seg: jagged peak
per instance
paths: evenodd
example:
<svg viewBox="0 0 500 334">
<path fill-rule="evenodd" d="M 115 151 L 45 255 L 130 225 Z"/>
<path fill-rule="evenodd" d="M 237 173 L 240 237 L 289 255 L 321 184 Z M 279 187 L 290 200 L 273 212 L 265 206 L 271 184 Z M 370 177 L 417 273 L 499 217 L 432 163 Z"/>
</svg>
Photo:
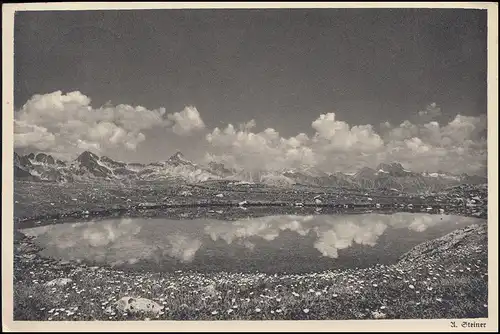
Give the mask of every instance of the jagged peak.
<svg viewBox="0 0 500 334">
<path fill-rule="evenodd" d="M 382 169 L 382 170 L 395 168 L 400 170 L 404 170 L 404 168 L 401 163 L 397 162 L 392 162 L 390 163 L 380 163 L 377 167 L 376 169 L 378 170 Z"/>
<path fill-rule="evenodd" d="M 167 161 L 168 162 L 180 163 L 179 162 L 186 164 L 190 164 L 194 165 L 192 162 L 185 158 L 185 156 L 180 151 L 176 151 L 176 153 L 171 156 Z"/>
<path fill-rule="evenodd" d="M 39 153 L 35 155 L 35 160 L 42 163 L 55 164 L 55 159 L 49 154 L 43 153 Z"/>
<path fill-rule="evenodd" d="M 26 159 L 33 163 L 42 163 L 55 164 L 56 161 L 54 157 L 48 153 L 42 152 L 31 152 L 26 155 L 22 155 L 14 151 L 14 160 L 18 159 L 18 160 L 22 159 L 26 161 Z"/>
<path fill-rule="evenodd" d="M 180 151 L 176 151 L 176 153 L 175 153 L 170 157 L 172 158 L 185 159 L 185 158 L 182 152 Z"/>
<path fill-rule="evenodd" d="M 89 151 L 85 151 L 81 153 L 76 160 L 82 162 L 80 161 L 95 160 L 99 160 L 99 156 Z"/>
</svg>

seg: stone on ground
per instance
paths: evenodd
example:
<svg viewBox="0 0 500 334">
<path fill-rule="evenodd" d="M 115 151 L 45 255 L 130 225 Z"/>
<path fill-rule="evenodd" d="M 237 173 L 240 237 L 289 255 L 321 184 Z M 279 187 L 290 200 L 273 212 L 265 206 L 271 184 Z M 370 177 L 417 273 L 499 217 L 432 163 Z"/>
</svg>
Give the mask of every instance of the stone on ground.
<svg viewBox="0 0 500 334">
<path fill-rule="evenodd" d="M 149 299 L 140 297 L 138 298 L 127 296 L 122 298 L 116 302 L 116 307 L 119 311 L 123 312 L 132 313 L 159 313 L 163 307 L 157 303 Z"/>
<path fill-rule="evenodd" d="M 53 286 L 64 286 L 72 282 L 73 282 L 73 280 L 69 278 L 58 278 L 53 280 L 52 280 L 46 283 L 45 285 L 50 287 Z"/>
</svg>

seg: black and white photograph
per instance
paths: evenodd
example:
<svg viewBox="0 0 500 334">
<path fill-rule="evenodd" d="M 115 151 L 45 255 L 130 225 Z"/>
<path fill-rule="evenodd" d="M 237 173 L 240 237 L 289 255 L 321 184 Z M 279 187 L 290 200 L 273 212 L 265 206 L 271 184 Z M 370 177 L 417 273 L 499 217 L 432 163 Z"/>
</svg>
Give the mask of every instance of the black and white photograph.
<svg viewBox="0 0 500 334">
<path fill-rule="evenodd" d="M 91 8 L 15 9 L 12 21 L 12 64 L 10 142 L 2 140 L 10 169 L 12 193 L 6 193 L 12 215 L 2 217 L 12 239 L 3 243 L 3 253 L 11 248 L 12 298 L 8 316 L 14 321 L 59 322 L 120 322 L 205 321 L 231 324 L 235 321 L 295 321 L 300 325 L 305 320 L 356 320 L 369 326 L 375 320 L 444 320 L 436 331 L 498 329 L 496 298 L 498 269 L 492 265 L 491 242 L 499 221 L 488 205 L 498 162 L 496 155 L 497 117 L 490 103 L 498 100 L 489 85 L 499 77 L 492 72 L 491 50 L 498 50 L 497 32 L 491 45 L 491 10 L 497 15 L 497 4 L 487 2 L 446 8 L 362 6 L 278 7 L 190 8 Z"/>
</svg>

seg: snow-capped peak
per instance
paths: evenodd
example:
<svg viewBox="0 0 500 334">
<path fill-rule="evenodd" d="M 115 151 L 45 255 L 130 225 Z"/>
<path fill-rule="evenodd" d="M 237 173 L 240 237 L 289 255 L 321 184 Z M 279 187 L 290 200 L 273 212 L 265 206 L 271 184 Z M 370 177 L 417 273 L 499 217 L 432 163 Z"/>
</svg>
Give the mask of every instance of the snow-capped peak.
<svg viewBox="0 0 500 334">
<path fill-rule="evenodd" d="M 167 161 L 169 163 L 179 164 L 183 164 L 196 165 L 184 157 L 184 155 L 179 151 L 178 150 L 175 154 L 170 157 Z"/>
</svg>

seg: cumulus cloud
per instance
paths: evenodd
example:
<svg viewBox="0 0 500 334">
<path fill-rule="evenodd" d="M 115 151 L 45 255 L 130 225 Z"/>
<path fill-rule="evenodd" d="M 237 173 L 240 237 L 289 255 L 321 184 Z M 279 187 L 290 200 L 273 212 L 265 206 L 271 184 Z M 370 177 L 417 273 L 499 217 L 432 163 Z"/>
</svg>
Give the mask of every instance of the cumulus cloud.
<svg viewBox="0 0 500 334">
<path fill-rule="evenodd" d="M 379 135 L 375 133 L 374 128 L 370 125 L 363 125 L 350 127 L 346 122 L 336 120 L 336 116 L 335 113 L 321 114 L 319 118 L 312 122 L 312 127 L 316 130 L 315 141 L 320 142 L 323 149 L 334 152 L 336 151 L 343 152 L 349 151 L 366 152 L 373 152 L 378 150 L 383 147 L 383 142 Z"/>
<path fill-rule="evenodd" d="M 73 158 L 84 150 L 90 150 L 98 154 L 108 154 L 117 150 L 124 152 L 135 151 L 146 142 L 150 133 L 171 133 L 175 136 L 188 136 L 196 132 L 202 133 L 205 139 L 204 143 L 192 142 L 206 149 L 205 162 L 213 161 L 223 163 L 226 167 L 250 173 L 296 169 L 307 169 L 316 173 L 331 172 L 355 172 L 364 167 L 375 167 L 380 163 L 400 162 L 405 168 L 418 172 L 437 172 L 441 170 L 454 173 L 486 174 L 487 150 L 486 132 L 487 128 L 486 115 L 476 116 L 457 115 L 450 121 L 444 123 L 442 111 L 436 103 L 431 103 L 423 110 L 411 113 L 410 118 L 398 124 L 383 121 L 376 129 L 370 124 L 351 125 L 340 118 L 338 113 L 323 113 L 311 120 L 310 128 L 291 136 L 284 136 L 271 126 L 257 131 L 257 122 L 253 119 L 241 124 L 228 124 L 205 132 L 206 125 L 195 106 L 187 106 L 182 111 L 168 114 L 164 108 L 150 110 L 141 106 L 133 106 L 121 104 L 115 106 L 107 104 L 96 109 L 90 105 L 92 99 L 77 91 L 64 94 L 58 91 L 49 94 L 35 95 L 15 114 L 14 127 L 14 143 L 16 148 L 33 149 L 46 152 L 62 158 Z M 278 184 L 290 182 L 285 178 L 278 179 L 269 174 L 259 177 Z"/>
<path fill-rule="evenodd" d="M 14 138 L 15 146 L 21 148 L 29 147 L 33 147 L 40 150 L 46 150 L 53 146 L 55 142 L 55 136 L 47 130 L 47 128 L 28 123 L 24 121 L 20 121 L 14 120 Z"/>
<path fill-rule="evenodd" d="M 379 163 L 400 162 L 405 168 L 420 172 L 436 172 L 440 170 L 456 173 L 486 174 L 487 150 L 485 134 L 487 129 L 486 116 L 468 116 L 458 115 L 447 124 L 442 125 L 435 119 L 442 115 L 441 109 L 434 102 L 424 110 L 417 113 L 417 117 L 395 126 L 388 122 L 381 123 L 379 133 L 369 124 L 351 126 L 338 118 L 335 113 L 322 114 L 310 124 L 315 133 L 311 137 L 304 133 L 287 138 L 283 137 L 272 127 L 259 132 L 252 131 L 256 125 L 253 120 L 236 128 L 231 123 L 224 129 L 216 128 L 205 137 L 210 145 L 210 153 L 206 159 L 222 162 L 233 168 L 280 170 L 291 168 L 315 167 L 319 170 L 329 172 L 354 172 L 363 167 L 376 167 Z"/>
<path fill-rule="evenodd" d="M 487 129 L 486 116 L 482 115 L 477 117 L 458 115 L 444 127 L 435 121 L 426 123 L 416 124 L 406 121 L 396 127 L 389 129 L 385 134 L 385 151 L 382 158 L 387 161 L 398 161 L 416 171 L 434 171 L 442 170 L 455 173 L 465 172 L 475 174 L 484 174 L 486 169 L 487 155 L 487 143 L 485 135 Z"/>
<path fill-rule="evenodd" d="M 232 124 L 228 124 L 226 128 L 221 130 L 217 127 L 210 133 L 206 135 L 206 140 L 210 143 L 212 152 L 209 158 L 224 163 L 233 168 L 245 168 L 251 170 L 274 170 L 286 167 L 294 167 L 314 165 L 316 161 L 316 157 L 311 148 L 306 146 L 310 140 L 306 134 L 301 133 L 296 136 L 288 138 L 283 138 L 274 128 L 268 128 L 260 132 L 255 133 L 250 130 L 255 126 L 255 122 L 250 122 L 239 126 L 238 131 Z"/>
<path fill-rule="evenodd" d="M 418 116 L 422 118 L 427 120 L 431 120 L 442 115 L 441 108 L 434 102 L 427 106 L 425 110 L 422 110 L 418 112 Z"/>
<path fill-rule="evenodd" d="M 318 119 L 312 122 L 312 128 L 317 131 L 311 139 L 305 132 L 289 137 L 283 137 L 272 127 L 259 132 L 252 131 L 256 124 L 253 120 L 248 123 L 236 127 L 229 123 L 225 129 L 216 128 L 205 137 L 211 146 L 211 154 L 208 158 L 224 163 L 233 168 L 276 170 L 288 168 L 304 168 L 320 166 L 339 167 L 339 163 L 349 163 L 355 158 L 364 162 L 363 157 L 368 153 L 375 153 L 383 149 L 383 141 L 370 124 L 350 127 L 346 122 L 336 120 L 334 112 L 320 115 Z"/>
<path fill-rule="evenodd" d="M 16 148 L 34 148 L 58 155 L 73 156 L 85 150 L 91 150 L 97 153 L 105 153 L 115 149 L 136 150 L 139 144 L 146 139 L 145 131 L 158 127 L 183 135 L 187 135 L 194 131 L 201 129 L 204 125 L 198 112 L 195 107 L 187 107 L 179 113 L 167 114 L 165 108 L 150 110 L 144 107 L 121 104 L 114 106 L 107 104 L 98 108 L 93 108 L 90 104 L 92 99 L 77 91 L 63 94 L 60 90 L 52 93 L 40 95 L 35 95 L 24 104 L 22 108 L 15 113 L 15 132 L 14 143 Z"/>
<path fill-rule="evenodd" d="M 168 119 L 169 119 L 174 123 L 173 130 L 176 134 L 183 135 L 187 135 L 194 131 L 205 129 L 205 125 L 196 107 L 191 106 L 187 106 L 183 111 L 168 115 Z"/>
</svg>

